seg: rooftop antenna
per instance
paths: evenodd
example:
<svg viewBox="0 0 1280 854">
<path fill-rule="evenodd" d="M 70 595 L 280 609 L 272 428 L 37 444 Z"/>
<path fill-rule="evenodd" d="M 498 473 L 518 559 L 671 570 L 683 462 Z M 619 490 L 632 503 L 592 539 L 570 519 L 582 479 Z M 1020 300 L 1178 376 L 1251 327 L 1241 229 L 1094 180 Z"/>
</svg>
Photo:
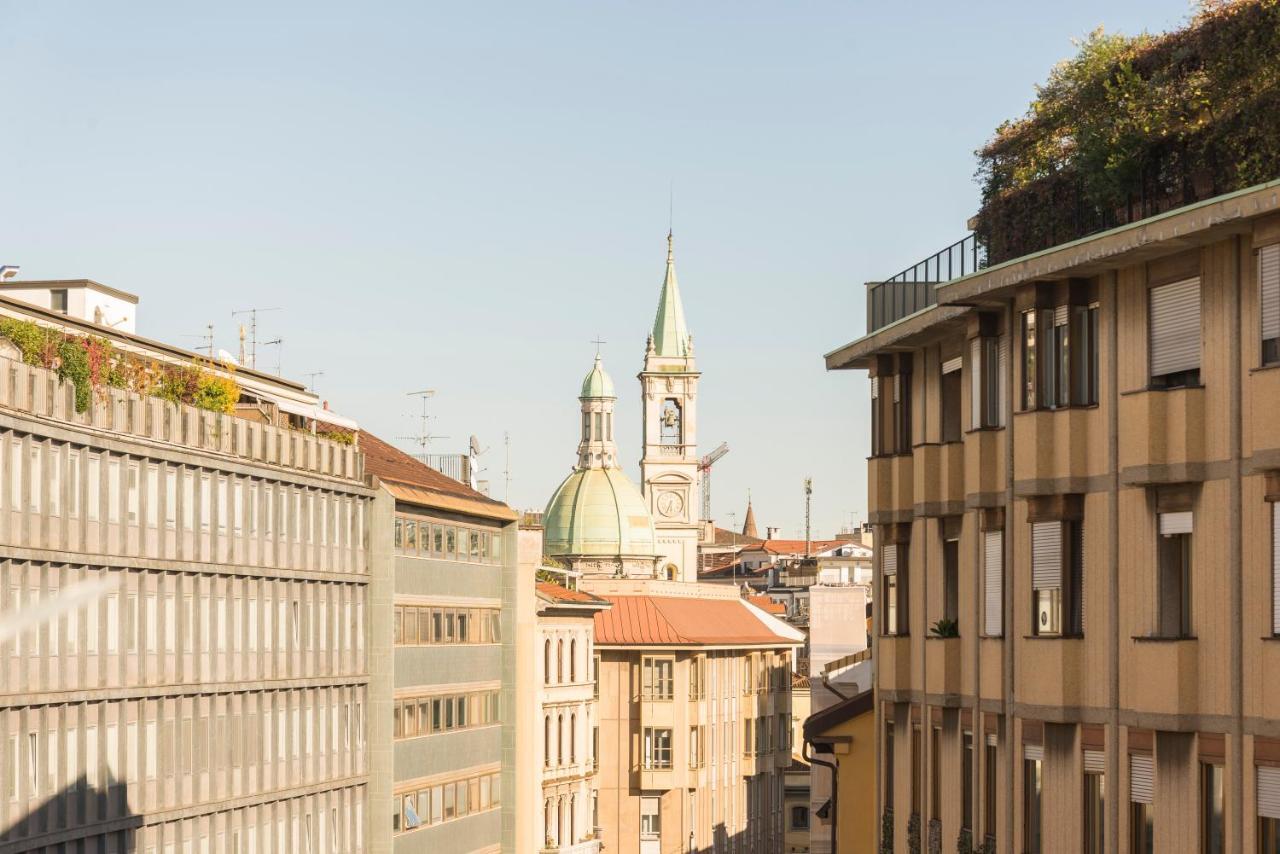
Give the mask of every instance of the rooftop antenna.
<svg viewBox="0 0 1280 854">
<path fill-rule="evenodd" d="M 503 471 L 504 481 L 504 503 L 509 502 L 509 488 L 511 479 L 510 460 L 510 439 L 509 432 L 504 431 L 505 466 Z"/>
<path fill-rule="evenodd" d="M 307 386 L 310 391 L 315 392 L 315 378 L 326 375 L 324 371 L 315 371 L 309 372 L 303 374 L 308 380 Z"/>
<path fill-rule="evenodd" d="M 209 358 L 212 360 L 214 356 L 214 324 L 210 323 L 206 325 L 206 332 L 202 334 L 185 334 L 183 337 L 198 339 L 199 343 L 196 349 L 206 351 Z"/>
<path fill-rule="evenodd" d="M 411 442 L 420 448 L 418 456 L 423 463 L 427 462 L 429 444 L 433 439 L 450 438 L 446 436 L 429 434 L 428 428 L 430 417 L 428 413 L 428 400 L 436 395 L 436 389 L 426 389 L 408 393 L 409 397 L 420 397 L 422 401 L 422 411 L 420 417 L 420 428 L 418 434 L 398 437 L 400 440 Z"/>
<path fill-rule="evenodd" d="M 277 338 L 267 341 L 261 342 L 263 347 L 272 346 L 277 346 L 276 357 L 275 373 L 278 377 L 282 375 L 282 360 L 283 338 Z"/>
<path fill-rule="evenodd" d="M 805 524 L 804 528 L 805 538 L 805 558 L 811 557 L 811 541 L 810 510 L 812 490 L 812 477 L 806 477 L 804 481 L 805 507 Z"/>
<path fill-rule="evenodd" d="M 248 333 L 249 339 L 249 347 L 247 355 L 244 351 L 244 331 L 242 326 L 241 336 L 242 342 L 240 363 L 254 369 L 257 369 L 256 358 L 258 341 L 257 336 L 257 313 L 262 312 L 268 312 L 282 310 L 278 307 L 270 308 L 254 308 L 232 312 L 232 317 L 249 314 L 250 320 Z M 276 341 L 266 343 L 280 343 Z"/>
</svg>

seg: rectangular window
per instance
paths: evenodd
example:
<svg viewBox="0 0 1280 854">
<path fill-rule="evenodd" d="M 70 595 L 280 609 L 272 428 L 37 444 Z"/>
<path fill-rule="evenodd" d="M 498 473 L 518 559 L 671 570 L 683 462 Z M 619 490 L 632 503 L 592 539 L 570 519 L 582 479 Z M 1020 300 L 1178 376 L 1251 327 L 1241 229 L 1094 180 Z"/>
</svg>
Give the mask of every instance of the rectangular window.
<svg viewBox="0 0 1280 854">
<path fill-rule="evenodd" d="M 127 483 L 126 487 L 127 509 L 127 523 L 132 525 L 138 524 L 140 519 L 140 465 L 135 462 L 129 462 L 127 470 Z"/>
<path fill-rule="evenodd" d="M 970 393 L 971 399 L 970 428 L 977 429 L 1004 426 L 1004 421 L 1007 354 L 1007 336 L 971 338 L 970 345 Z"/>
<path fill-rule="evenodd" d="M 1081 521 L 1036 521 L 1032 526 L 1032 572 L 1034 633 L 1038 635 L 1079 635 L 1083 630 L 1081 609 L 1083 569 L 1083 529 Z"/>
<path fill-rule="evenodd" d="M 912 445 L 911 400 L 911 374 L 902 372 L 900 367 L 900 372 L 893 377 L 893 407 L 895 446 L 895 451 L 900 454 L 910 452 Z"/>
<path fill-rule="evenodd" d="M 1157 595 L 1157 636 L 1170 637 L 1191 637 L 1191 548 L 1192 512 L 1159 513 L 1159 535 L 1157 561 L 1158 584 Z"/>
<path fill-rule="evenodd" d="M 882 546 L 881 565 L 884 601 L 883 620 L 883 633 L 887 635 L 907 635 L 909 626 L 907 610 L 906 546 L 899 544 L 887 544 Z"/>
<path fill-rule="evenodd" d="M 941 368 L 941 442 L 960 442 L 962 431 L 962 356 L 955 357 L 943 362 Z"/>
<path fill-rule="evenodd" d="M 1037 408 L 1037 374 L 1038 370 L 1037 357 L 1037 319 L 1035 310 L 1029 310 L 1022 313 L 1022 319 L 1023 385 L 1021 399 L 1021 405 L 1023 410 L 1031 410 Z"/>
<path fill-rule="evenodd" d="M 1223 766 L 1209 763 L 1201 763 L 1201 854 L 1221 854 L 1224 850 L 1224 781 Z"/>
<path fill-rule="evenodd" d="M 660 825 L 659 797 L 641 797 L 640 820 L 640 832 L 641 838 L 656 838 L 660 836 L 661 824 Z"/>
<path fill-rule="evenodd" d="M 1041 829 L 1042 822 L 1042 749 L 1039 745 L 1024 745 L 1023 778 L 1023 854 L 1040 854 L 1042 847 Z"/>
<path fill-rule="evenodd" d="M 963 744 L 961 778 L 962 798 L 962 828 L 972 833 L 973 829 L 974 803 L 975 792 L 974 785 L 974 737 L 972 731 L 966 731 L 962 733 Z"/>
<path fill-rule="evenodd" d="M 33 444 L 30 449 L 30 462 L 28 474 L 28 485 L 29 511 L 34 514 L 40 514 L 42 505 L 42 490 L 43 486 L 42 469 L 43 445 Z"/>
<path fill-rule="evenodd" d="M 885 722 L 884 745 L 884 789 L 883 798 L 886 810 L 892 811 L 894 803 L 895 777 L 895 730 L 893 721 L 889 720 Z"/>
<path fill-rule="evenodd" d="M 1280 854 L 1280 768 L 1259 765 L 1256 770 L 1256 782 L 1258 826 L 1258 851 L 1262 854 Z"/>
<path fill-rule="evenodd" d="M 68 289 L 54 289 L 50 291 L 51 303 L 51 311 L 65 315 L 68 313 Z"/>
<path fill-rule="evenodd" d="M 998 773 L 998 751 L 997 734 L 988 732 L 985 737 L 986 741 L 984 749 L 984 779 L 983 786 L 984 808 L 984 833 L 987 838 L 994 840 L 997 823 L 998 791 L 997 777 Z"/>
<path fill-rule="evenodd" d="M 922 772 L 923 752 L 921 730 L 919 724 L 913 724 L 911 731 L 911 813 L 919 816 L 922 798 Z"/>
<path fill-rule="evenodd" d="M 871 376 L 870 381 L 871 403 L 871 447 L 873 456 L 878 456 L 885 453 L 881 427 L 883 415 L 882 410 L 882 399 L 880 393 L 882 379 L 878 376 Z"/>
<path fill-rule="evenodd" d="M 689 726 L 689 768 L 696 768 L 700 767 L 700 753 L 699 730 L 698 726 Z"/>
<path fill-rule="evenodd" d="M 943 528 L 944 532 L 942 555 L 942 582 L 943 604 L 942 619 L 949 622 L 958 632 L 959 600 L 959 551 L 960 517 L 949 517 L 944 520 Z"/>
<path fill-rule="evenodd" d="M 1071 336 L 1074 343 L 1070 355 L 1071 404 L 1076 405 L 1095 405 L 1098 401 L 1098 316 L 1099 306 L 1095 303 L 1087 306 L 1071 306 Z"/>
<path fill-rule="evenodd" d="M 1149 355 L 1151 387 L 1166 388 L 1199 385 L 1201 339 L 1201 304 L 1199 277 L 1151 288 L 1149 292 Z"/>
<path fill-rule="evenodd" d="M 646 727 L 643 731 L 643 760 L 645 769 L 668 769 L 672 767 L 672 731 L 668 728 L 658 728 Z"/>
<path fill-rule="evenodd" d="M 941 727 L 934 726 L 931 730 L 930 763 L 930 818 L 941 820 L 942 804 L 942 734 Z"/>
<path fill-rule="evenodd" d="M 995 530 L 983 532 L 984 590 L 984 634 L 989 637 L 1000 637 L 1003 633 L 1003 531 Z"/>
<path fill-rule="evenodd" d="M 1261 364 L 1267 365 L 1280 363 L 1280 244 L 1260 248 L 1257 254 L 1261 328 Z"/>
<path fill-rule="evenodd" d="M 1153 827 L 1154 779 L 1153 760 L 1151 756 L 1134 754 L 1130 756 L 1130 854 L 1153 854 L 1154 833 Z"/>
<path fill-rule="evenodd" d="M 642 697 L 647 700 L 670 700 L 673 696 L 673 667 L 674 663 L 671 659 L 644 657 L 642 666 L 643 670 Z"/>
<path fill-rule="evenodd" d="M 48 512 L 50 516 L 57 517 L 61 515 L 62 471 L 63 466 L 61 446 L 52 443 L 49 448 L 48 459 Z"/>
<path fill-rule="evenodd" d="M 1105 754 L 1100 751 L 1085 750 L 1084 755 L 1083 805 L 1083 854 L 1102 854 L 1105 850 Z"/>
</svg>

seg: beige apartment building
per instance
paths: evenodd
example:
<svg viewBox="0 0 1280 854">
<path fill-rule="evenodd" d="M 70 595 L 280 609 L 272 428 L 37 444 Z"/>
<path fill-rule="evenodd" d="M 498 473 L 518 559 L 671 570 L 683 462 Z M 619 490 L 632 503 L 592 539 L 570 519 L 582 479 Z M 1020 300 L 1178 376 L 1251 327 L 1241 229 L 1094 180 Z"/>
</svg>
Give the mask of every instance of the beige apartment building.
<svg viewBox="0 0 1280 854">
<path fill-rule="evenodd" d="M 872 289 L 870 334 L 826 356 L 829 369 L 865 369 L 871 377 L 872 451 L 868 464 L 871 522 L 875 524 L 877 810 L 892 851 L 953 851 L 963 839 L 1008 854 L 1171 851 L 1274 852 L 1280 823 L 1280 428 L 1280 181 L 1204 201 L 932 286 L 892 282 Z"/>
<path fill-rule="evenodd" d="M 303 386 L 245 368 L 234 372 L 239 398 L 235 414 L 169 401 L 109 384 L 90 389 L 71 361 L 90 340 L 130 357 L 130 370 L 193 369 L 196 355 L 121 330 L 132 327 L 137 298 L 92 282 L 7 282 L 0 290 L 0 609 L 9 620 L 46 609 L 55 615 L 0 645 L 0 852 L 234 852 L 363 851 L 366 847 L 368 664 L 366 608 L 373 576 L 363 543 L 371 498 L 351 423 L 325 410 Z M 24 361 L 19 342 L 44 334 L 52 330 L 66 375 Z M 70 589 L 90 580 L 110 589 L 59 612 L 55 604 Z M 232 376 L 225 366 L 202 364 L 200 385 Z M 23 300 L 42 293 L 44 307 Z"/>
</svg>

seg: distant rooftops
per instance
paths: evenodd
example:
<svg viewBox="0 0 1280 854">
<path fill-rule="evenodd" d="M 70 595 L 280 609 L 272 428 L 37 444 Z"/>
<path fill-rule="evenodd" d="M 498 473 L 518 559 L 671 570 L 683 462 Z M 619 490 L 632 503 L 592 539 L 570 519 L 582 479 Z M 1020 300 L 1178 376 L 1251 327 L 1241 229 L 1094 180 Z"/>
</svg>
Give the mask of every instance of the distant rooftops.
<svg viewBox="0 0 1280 854">
<path fill-rule="evenodd" d="M 435 508 L 477 515 L 505 522 L 515 520 L 518 515 L 505 504 L 490 498 L 447 476 L 366 431 L 360 431 L 358 444 L 365 455 L 365 471 L 378 477 L 399 500 Z"/>
<path fill-rule="evenodd" d="M 803 643 L 803 635 L 771 616 L 751 606 L 739 598 L 688 598 L 642 595 L 608 595 L 608 599 L 614 606 L 608 611 L 598 613 L 595 618 L 596 646 L 638 645 L 643 646 L 795 646 Z"/>
</svg>

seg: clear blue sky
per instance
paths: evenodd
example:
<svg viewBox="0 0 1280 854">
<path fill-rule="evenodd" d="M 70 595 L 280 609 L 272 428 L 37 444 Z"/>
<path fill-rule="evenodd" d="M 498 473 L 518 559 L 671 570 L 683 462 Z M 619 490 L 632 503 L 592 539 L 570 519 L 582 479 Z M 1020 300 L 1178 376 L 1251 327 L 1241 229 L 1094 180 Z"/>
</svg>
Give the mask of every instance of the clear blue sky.
<svg viewBox="0 0 1280 854">
<path fill-rule="evenodd" d="M 1053 63 L 1073 52 L 1069 41 L 1100 24 L 1126 32 L 1166 29 L 1187 17 L 1186 0 L 953 3 L 653 2 L 639 3 L 0 3 L 4 128 L 0 135 L 0 262 L 21 264 L 26 278 L 88 277 L 140 294 L 139 332 L 188 346 L 213 321 L 219 346 L 235 351 L 233 308 L 285 307 L 263 317 L 263 338 L 282 337 L 285 375 L 324 370 L 317 388 L 333 407 L 390 439 L 411 432 L 409 390 L 435 387 L 437 450 L 461 449 L 472 432 L 482 439 L 494 495 L 502 498 L 502 432 L 511 432 L 512 505 L 540 508 L 575 460 L 578 388 L 599 334 L 620 394 L 619 441 L 633 477 L 638 456 L 638 371 L 663 269 L 669 183 L 674 183 L 678 270 L 703 376 L 700 435 L 705 449 L 727 440 L 733 448 L 715 473 L 715 514 L 724 525 L 752 489 L 759 521 L 795 535 L 803 521 L 802 479 L 813 475 L 815 534 L 827 535 L 865 509 L 866 387 L 862 374 L 824 373 L 820 355 L 863 333 L 864 281 L 889 275 L 960 237 L 977 201 L 973 153 L 1002 119 L 1020 114 Z"/>
</svg>

